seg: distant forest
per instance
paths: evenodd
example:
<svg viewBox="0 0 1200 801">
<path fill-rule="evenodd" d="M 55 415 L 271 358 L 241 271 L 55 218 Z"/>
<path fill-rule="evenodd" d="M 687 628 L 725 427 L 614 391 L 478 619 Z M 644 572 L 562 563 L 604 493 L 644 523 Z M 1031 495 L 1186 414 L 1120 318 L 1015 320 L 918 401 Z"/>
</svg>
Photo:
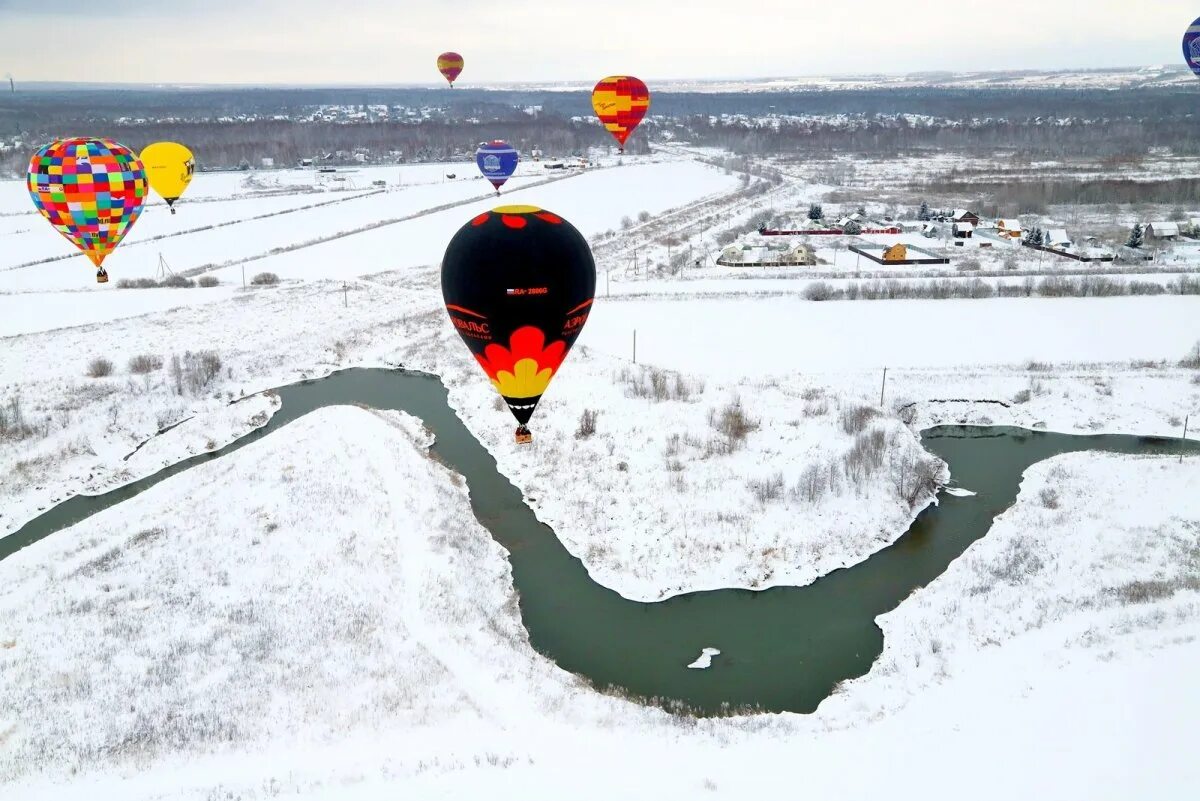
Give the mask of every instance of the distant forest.
<svg viewBox="0 0 1200 801">
<path fill-rule="evenodd" d="M 113 136 L 136 149 L 158 139 L 184 140 L 196 152 L 201 169 L 229 169 L 268 157 L 283 165 L 327 153 L 369 151 L 371 161 L 444 159 L 471 152 L 484 139 L 505 138 L 523 151 L 539 146 L 548 156 L 559 157 L 614 143 L 599 126 L 579 119 L 592 115 L 588 92 L 357 88 L 275 89 L 207 89 L 29 90 L 0 95 L 0 141 L 21 140 L 27 147 L 0 154 L 0 173 L 21 174 L 28 160 L 27 144 L 78 134 Z M 737 93 L 655 92 L 647 121 L 629 143 L 631 152 L 646 152 L 648 140 L 665 138 L 724 148 L 736 154 L 827 158 L 832 154 L 892 156 L 932 152 L 990 154 L 1002 151 L 1027 159 L 1071 157 L 1132 158 L 1161 146 L 1181 155 L 1200 154 L 1194 111 L 1200 92 L 1199 81 L 1195 87 L 1127 90 L 999 89 L 964 90 L 931 88 Z M 425 117 L 408 121 L 307 121 L 319 107 L 339 106 L 364 112 L 371 105 L 425 109 Z"/>
</svg>

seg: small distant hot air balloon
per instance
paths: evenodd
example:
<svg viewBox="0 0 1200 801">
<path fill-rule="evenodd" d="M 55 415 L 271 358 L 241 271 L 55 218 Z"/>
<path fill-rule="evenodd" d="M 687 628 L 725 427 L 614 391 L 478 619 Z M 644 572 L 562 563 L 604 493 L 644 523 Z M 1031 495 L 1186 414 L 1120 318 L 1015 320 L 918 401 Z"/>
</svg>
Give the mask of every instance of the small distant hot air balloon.
<svg viewBox="0 0 1200 801">
<path fill-rule="evenodd" d="M 1200 77 L 1200 17 L 1193 21 L 1184 34 L 1182 44 L 1185 61 L 1196 75 Z"/>
<path fill-rule="evenodd" d="M 502 206 L 474 217 L 457 232 L 447 247 L 442 266 L 442 293 L 452 324 L 517 419 L 517 443 L 532 439 L 526 424 L 586 322 L 593 301 L 596 277 L 595 266 L 588 244 L 576 228 L 557 215 L 536 206 Z"/>
<path fill-rule="evenodd" d="M 648 110 L 650 102 L 648 89 L 642 81 L 632 76 L 611 76 L 601 80 L 595 87 L 592 94 L 592 105 L 599 119 L 618 142 L 622 153 L 627 139 L 640 122 Z"/>
<path fill-rule="evenodd" d="M 189 149 L 183 145 L 172 142 L 158 142 L 147 146 L 140 155 L 150 187 L 163 198 L 171 209 L 171 213 L 175 214 L 174 203 L 186 190 L 193 176 L 195 165 L 193 155 Z"/>
<path fill-rule="evenodd" d="M 464 58 L 459 54 L 452 51 L 448 51 L 441 54 L 437 60 L 437 68 L 452 87 L 454 82 L 464 67 Z"/>
<path fill-rule="evenodd" d="M 110 139 L 72 138 L 53 142 L 42 147 L 32 157 L 27 176 L 27 188 L 38 211 L 65 237 L 79 248 L 97 267 L 97 282 L 107 282 L 108 276 L 102 265 L 106 257 L 115 249 L 142 212 L 147 190 L 147 179 L 142 163 L 130 149 Z"/>
<path fill-rule="evenodd" d="M 493 185 L 498 196 L 500 188 L 514 173 L 519 161 L 519 154 L 513 147 L 503 140 L 494 140 L 486 143 L 481 143 L 476 152 L 476 162 L 481 172 Z"/>
</svg>

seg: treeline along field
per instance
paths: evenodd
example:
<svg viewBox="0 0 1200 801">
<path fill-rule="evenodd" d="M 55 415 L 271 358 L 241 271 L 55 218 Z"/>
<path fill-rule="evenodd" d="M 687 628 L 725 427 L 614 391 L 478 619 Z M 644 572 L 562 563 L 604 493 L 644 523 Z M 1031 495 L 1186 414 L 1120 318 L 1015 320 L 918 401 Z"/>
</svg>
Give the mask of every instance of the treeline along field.
<svg viewBox="0 0 1200 801">
<path fill-rule="evenodd" d="M 471 152 L 479 141 L 502 137 L 524 151 L 538 146 L 549 156 L 561 156 L 613 143 L 593 118 L 587 91 L 508 91 L 358 88 L 161 90 L 139 89 L 30 90 L 0 97 L 0 142 L 20 140 L 23 146 L 0 153 L 0 173 L 21 175 L 31 146 L 69 133 L 114 136 L 135 149 L 158 139 L 188 142 L 205 168 L 227 168 L 269 157 L 281 165 L 318 154 L 367 150 L 371 161 L 436 160 Z M 628 145 L 631 153 L 647 152 L 647 139 L 663 138 L 723 148 L 739 155 L 783 155 L 801 159 L 842 154 L 887 157 L 934 152 L 981 155 L 1004 151 L 1023 159 L 1090 158 L 1135 158 L 1162 147 L 1177 155 L 1200 155 L 1193 116 L 1196 92 L 1178 88 L 1145 88 L 1127 91 L 902 88 L 881 90 L 704 93 L 655 91 L 648 119 Z"/>
</svg>

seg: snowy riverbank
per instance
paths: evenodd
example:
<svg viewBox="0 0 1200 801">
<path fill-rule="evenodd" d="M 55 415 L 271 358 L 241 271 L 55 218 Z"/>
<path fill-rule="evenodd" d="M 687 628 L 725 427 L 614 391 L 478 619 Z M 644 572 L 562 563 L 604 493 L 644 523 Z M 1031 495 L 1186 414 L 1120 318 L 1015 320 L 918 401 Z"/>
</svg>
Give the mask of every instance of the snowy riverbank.
<svg viewBox="0 0 1200 801">
<path fill-rule="evenodd" d="M 1196 709 L 1187 690 L 1197 656 L 1195 562 L 1179 558 L 1195 541 L 1196 504 L 1140 503 L 1151 498 L 1179 498 L 1200 479 L 1200 462 L 1077 454 L 1031 468 L 1016 505 L 950 569 L 882 620 L 888 638 L 877 666 L 806 717 L 787 714 L 694 721 L 597 694 L 531 650 L 520 623 L 504 553 L 472 517 L 464 488 L 423 450 L 428 439 L 409 417 L 341 407 L 321 410 L 224 459 L 198 467 L 0 563 L 0 671 L 16 680 L 0 685 L 0 784 L 7 798 L 54 799 L 344 798 L 375 801 L 402 791 L 426 797 L 560 795 L 601 800 L 636 787 L 659 798 L 739 798 L 800 779 L 814 792 L 845 798 L 942 796 L 971 783 L 975 797 L 993 800 L 1044 792 L 1063 798 L 1122 799 L 1137 791 L 1176 800 L 1200 778 L 1187 750 Z M 1121 488 L 1128 499 L 1110 515 L 1104 503 Z M 1047 508 L 1042 492 L 1056 489 L 1058 508 Z M 623 769 L 595 771 L 597 755 Z"/>
</svg>

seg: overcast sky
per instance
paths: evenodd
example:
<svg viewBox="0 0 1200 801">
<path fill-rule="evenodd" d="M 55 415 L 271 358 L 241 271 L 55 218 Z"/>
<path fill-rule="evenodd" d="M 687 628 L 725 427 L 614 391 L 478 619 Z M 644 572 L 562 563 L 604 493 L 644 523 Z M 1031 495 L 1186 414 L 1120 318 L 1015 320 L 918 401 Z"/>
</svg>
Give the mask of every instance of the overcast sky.
<svg viewBox="0 0 1200 801">
<path fill-rule="evenodd" d="M 1107 67 L 1181 62 L 1180 38 L 1200 9 L 1200 3 L 1175 0 L 1007 0 L 961 3 L 950 0 L 539 0 L 161 0 L 0 0 L 0 73 L 11 72 L 18 80 L 215 83 L 423 83 L 439 80 L 433 63 L 439 51 L 458 50 L 466 59 L 460 85 L 518 81 L 587 80 L 613 73 L 631 73 L 647 79 L 757 77 L 847 73 Z"/>
</svg>

